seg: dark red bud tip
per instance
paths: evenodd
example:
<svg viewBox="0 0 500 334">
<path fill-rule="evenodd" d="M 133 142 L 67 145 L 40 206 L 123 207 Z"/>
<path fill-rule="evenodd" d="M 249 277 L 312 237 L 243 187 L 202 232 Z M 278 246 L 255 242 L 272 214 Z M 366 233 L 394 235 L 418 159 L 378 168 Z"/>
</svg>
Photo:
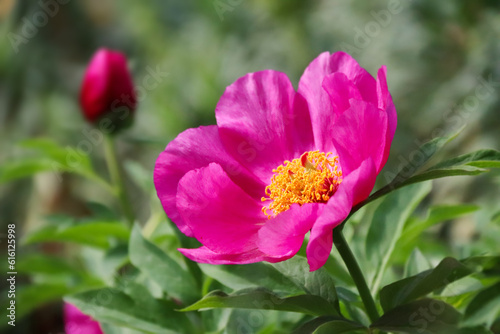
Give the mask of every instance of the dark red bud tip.
<svg viewBox="0 0 500 334">
<path fill-rule="evenodd" d="M 91 123 L 96 124 L 103 119 L 113 123 L 115 130 L 131 124 L 132 116 L 137 104 L 137 100 L 132 78 L 127 66 L 127 59 L 122 53 L 102 48 L 97 51 L 92 58 L 85 72 L 80 93 L 80 102 L 83 113 L 86 119 Z"/>
</svg>

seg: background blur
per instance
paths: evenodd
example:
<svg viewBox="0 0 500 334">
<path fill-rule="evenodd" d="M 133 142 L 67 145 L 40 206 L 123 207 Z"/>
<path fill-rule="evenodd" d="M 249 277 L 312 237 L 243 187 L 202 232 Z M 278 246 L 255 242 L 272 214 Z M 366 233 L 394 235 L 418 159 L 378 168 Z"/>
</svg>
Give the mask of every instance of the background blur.
<svg viewBox="0 0 500 334">
<path fill-rule="evenodd" d="M 380 185 L 390 180 L 405 161 L 418 160 L 418 145 L 466 125 L 460 136 L 443 150 L 441 158 L 482 148 L 500 149 L 500 2 L 496 0 L 444 1 L 425 0 L 323 1 L 210 0 L 206 1 L 121 0 L 41 1 L 0 0 L 1 34 L 0 51 L 0 165 L 13 164 L 28 153 L 15 143 L 26 138 L 49 137 L 62 146 L 76 146 L 86 138 L 85 133 L 91 128 L 84 121 L 79 109 L 78 98 L 83 71 L 92 54 L 99 46 L 120 50 L 128 56 L 139 95 L 139 105 L 133 127 L 120 135 L 118 144 L 122 162 L 127 170 L 135 171 L 147 179 L 151 177 L 155 159 L 169 141 L 186 128 L 215 123 L 214 108 L 225 87 L 246 73 L 266 69 L 285 71 L 296 87 L 304 68 L 322 51 L 347 51 L 374 76 L 381 65 L 387 65 L 389 86 L 398 112 L 398 126 L 389 162 L 379 179 Z M 461 203 L 481 204 L 481 209 L 465 218 L 442 225 L 427 237 L 427 245 L 435 250 L 436 257 L 444 255 L 466 256 L 478 252 L 498 250 L 500 239 L 500 219 L 494 214 L 500 210 L 500 173 L 496 171 L 480 177 L 449 178 L 435 182 L 430 202 L 434 204 Z M 115 205 L 99 187 L 76 176 L 45 173 L 0 184 L 0 238 L 10 223 L 17 223 L 18 241 L 22 234 L 42 226 L 45 215 L 66 214 L 82 217 L 89 214 L 85 202 L 92 201 Z M 46 296 L 39 292 L 29 296 L 51 303 L 26 309 L 14 333 L 63 333 L 59 301 L 56 294 Z M 150 199 L 157 200 L 153 195 L 129 181 L 134 209 L 142 223 L 150 216 Z M 41 252 L 71 257 L 71 248 L 57 244 L 28 245 L 18 250 L 18 262 L 25 255 Z M 96 169 L 106 175 L 101 146 L 96 145 L 90 154 Z M 17 284 L 29 287 L 30 282 L 19 275 Z M 2 259 L 7 250 L 2 239 Z"/>
</svg>

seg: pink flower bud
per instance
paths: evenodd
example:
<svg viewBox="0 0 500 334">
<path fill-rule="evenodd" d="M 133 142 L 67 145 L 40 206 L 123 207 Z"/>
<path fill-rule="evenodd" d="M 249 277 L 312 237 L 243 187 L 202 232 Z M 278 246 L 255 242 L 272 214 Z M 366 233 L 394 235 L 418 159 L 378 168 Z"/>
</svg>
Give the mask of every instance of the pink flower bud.
<svg viewBox="0 0 500 334">
<path fill-rule="evenodd" d="M 122 53 L 102 48 L 95 53 L 86 70 L 83 81 L 80 94 L 80 102 L 85 118 L 91 123 L 96 124 L 104 118 L 108 118 L 107 125 L 102 125 L 109 128 L 109 124 L 114 124 L 112 132 L 131 124 L 132 114 L 136 107 L 137 101 L 132 79 L 128 69 L 126 57 Z"/>
</svg>

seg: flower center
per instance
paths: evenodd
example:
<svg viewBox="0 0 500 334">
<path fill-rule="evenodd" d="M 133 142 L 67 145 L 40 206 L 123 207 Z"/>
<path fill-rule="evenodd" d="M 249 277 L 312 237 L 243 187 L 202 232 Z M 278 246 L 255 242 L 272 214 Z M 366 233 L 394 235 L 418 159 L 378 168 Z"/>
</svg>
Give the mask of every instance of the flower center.
<svg viewBox="0 0 500 334">
<path fill-rule="evenodd" d="M 325 153 L 317 151 L 310 151 L 303 154 L 300 158 L 285 162 L 273 170 L 274 174 L 271 179 L 271 184 L 265 188 L 265 192 L 268 197 L 263 197 L 262 201 L 272 200 L 268 206 L 263 207 L 262 211 L 270 218 L 289 209 L 292 204 L 296 203 L 300 205 L 307 203 L 326 203 L 335 192 L 342 181 L 342 172 L 339 166 L 338 156 L 333 156 L 333 152 Z"/>
</svg>

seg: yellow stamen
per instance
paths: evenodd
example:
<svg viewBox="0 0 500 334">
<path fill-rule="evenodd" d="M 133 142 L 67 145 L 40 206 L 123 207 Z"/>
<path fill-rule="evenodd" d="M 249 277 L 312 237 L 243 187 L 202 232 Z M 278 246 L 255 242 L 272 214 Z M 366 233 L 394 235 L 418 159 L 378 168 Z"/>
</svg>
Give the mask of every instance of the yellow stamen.
<svg viewBox="0 0 500 334">
<path fill-rule="evenodd" d="M 263 207 L 262 211 L 270 218 L 289 209 L 292 204 L 296 203 L 300 205 L 317 202 L 324 203 L 334 194 L 342 180 L 342 172 L 339 167 L 338 156 L 333 156 L 333 152 L 325 153 L 317 151 L 310 151 L 303 154 L 300 158 L 285 162 L 273 170 L 274 174 L 271 179 L 271 184 L 265 188 L 265 192 L 268 197 L 263 197 L 262 201 L 272 200 L 268 206 Z M 270 209 L 272 213 L 267 213 Z"/>
</svg>

